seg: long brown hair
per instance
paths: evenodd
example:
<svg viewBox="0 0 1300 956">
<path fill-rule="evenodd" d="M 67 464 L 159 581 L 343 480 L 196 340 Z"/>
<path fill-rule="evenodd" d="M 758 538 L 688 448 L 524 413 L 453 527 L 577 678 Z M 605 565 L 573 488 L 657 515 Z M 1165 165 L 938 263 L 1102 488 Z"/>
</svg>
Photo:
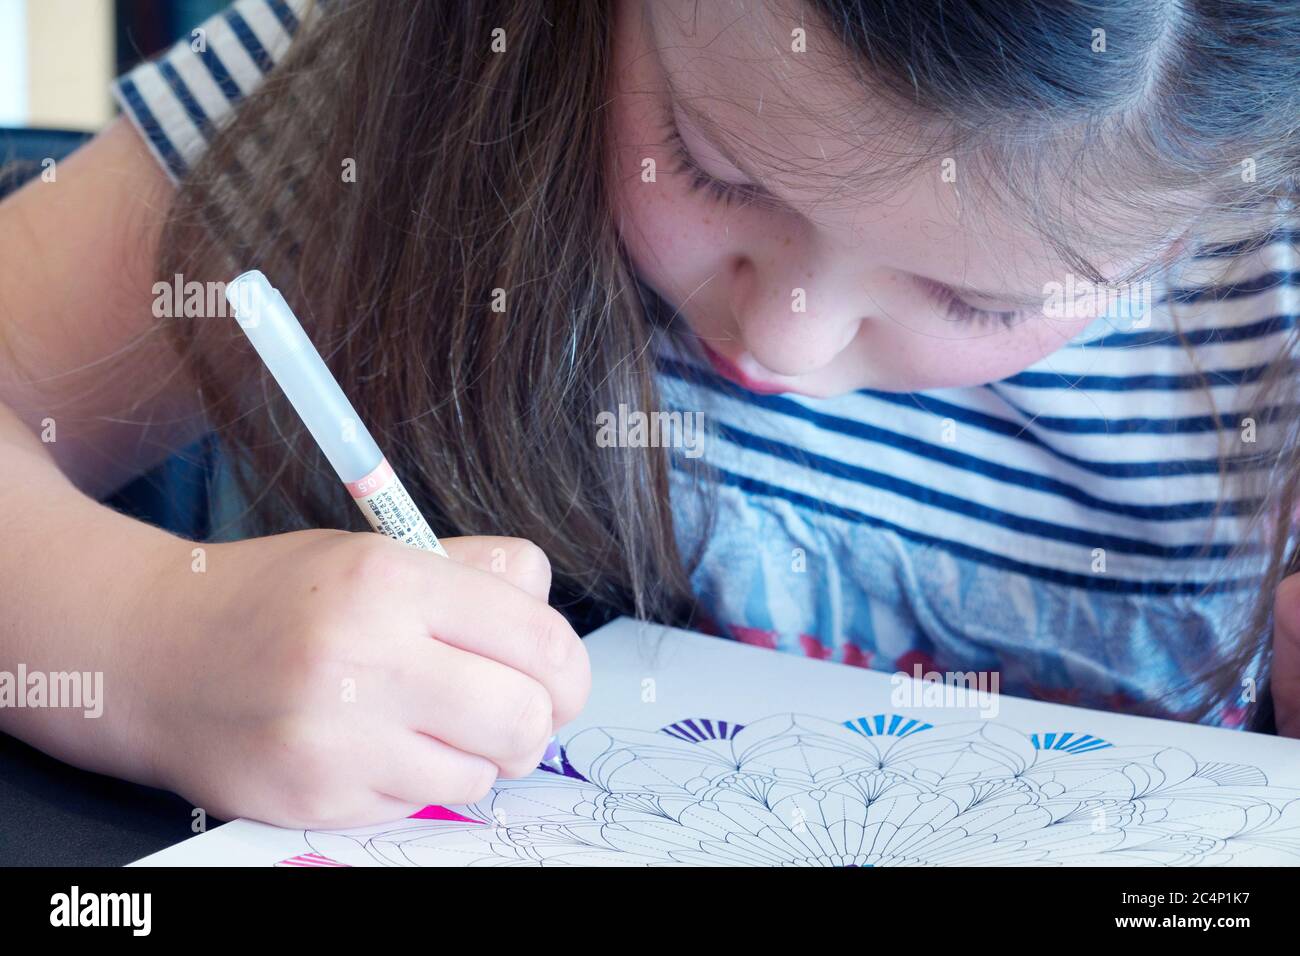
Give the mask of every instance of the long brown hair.
<svg viewBox="0 0 1300 956">
<path fill-rule="evenodd" d="M 161 275 L 221 281 L 250 266 L 262 269 L 282 291 L 439 532 L 512 534 L 534 539 L 550 555 L 559 592 L 662 620 L 689 623 L 694 610 L 688 575 L 699 555 L 678 553 L 668 495 L 669 458 L 662 448 L 594 448 L 595 415 L 620 405 L 655 411 L 654 328 L 613 228 L 605 146 L 613 5 L 593 0 L 523 3 L 500 0 L 397 3 L 333 0 L 221 134 L 179 190 L 162 244 Z M 1220 176 L 1242 156 L 1257 157 L 1262 174 L 1250 197 L 1224 199 L 1250 207 L 1295 189 L 1299 26 L 1281 1 L 1236 5 L 1115 0 L 1098 4 L 1005 0 L 991 16 L 990 5 L 819 0 L 812 4 L 864 79 L 944 126 L 954 145 L 982 130 L 1010 132 L 1002 172 L 1016 152 L 1029 179 L 1036 154 L 1023 137 L 1048 135 L 1052 126 L 1089 129 L 1092 118 L 1135 120 L 1091 129 L 1095 150 L 1072 147 L 1078 157 L 1111 156 L 1120 137 L 1138 166 L 1177 177 Z M 199 387 L 250 505 L 249 525 L 264 533 L 310 526 L 361 528 L 360 519 L 231 321 L 172 322 L 173 338 Z M 1256 525 L 1269 525 L 1269 563 L 1256 607 L 1244 614 L 1237 657 L 1198 677 L 1211 695 L 1228 696 L 1267 638 L 1273 591 L 1282 575 L 1300 569 L 1288 532 L 1300 485 L 1300 435 L 1268 417 L 1268 457 L 1256 472 L 1272 476 Z M 1107 26 L 1114 51 L 1104 59 L 1085 55 L 1091 27 Z M 1261 396 L 1293 387 L 1294 375 L 1280 358 Z M 1094 174 L 1127 183 L 1124 173 L 1098 162 Z M 493 53 L 491 37 L 499 28 L 507 50 Z"/>
<path fill-rule="evenodd" d="M 680 556 L 673 533 L 664 449 L 594 448 L 597 413 L 623 404 L 649 411 L 658 407 L 651 334 L 613 228 L 604 173 L 610 15 L 604 3 L 469 3 L 332 2 L 211 146 L 179 190 L 162 243 L 161 275 L 226 282 L 244 268 L 260 268 L 282 292 L 439 534 L 505 534 L 532 539 L 551 558 L 558 601 L 586 598 L 603 608 L 684 623 L 690 621 L 689 556 Z M 249 508 L 243 527 L 266 533 L 309 527 L 363 528 L 358 513 L 232 321 L 209 318 L 172 322 L 173 338 L 197 384 Z M 507 51 L 490 49 L 498 27 Z"/>
</svg>

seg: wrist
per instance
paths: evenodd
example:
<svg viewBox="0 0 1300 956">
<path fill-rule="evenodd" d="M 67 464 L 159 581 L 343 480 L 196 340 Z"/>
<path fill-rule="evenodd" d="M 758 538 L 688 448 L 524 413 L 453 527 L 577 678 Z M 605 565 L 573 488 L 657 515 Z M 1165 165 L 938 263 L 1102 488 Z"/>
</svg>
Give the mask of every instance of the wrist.
<svg viewBox="0 0 1300 956">
<path fill-rule="evenodd" d="M 104 578 L 104 625 L 101 631 L 105 654 L 105 717 L 112 717 L 103 728 L 114 774 L 151 786 L 173 790 L 168 749 L 180 659 L 176 646 L 194 625 L 176 612 L 183 606 L 193 548 L 201 546 L 101 507 L 96 541 L 112 543 L 112 551 L 101 555 L 109 572 Z"/>
</svg>

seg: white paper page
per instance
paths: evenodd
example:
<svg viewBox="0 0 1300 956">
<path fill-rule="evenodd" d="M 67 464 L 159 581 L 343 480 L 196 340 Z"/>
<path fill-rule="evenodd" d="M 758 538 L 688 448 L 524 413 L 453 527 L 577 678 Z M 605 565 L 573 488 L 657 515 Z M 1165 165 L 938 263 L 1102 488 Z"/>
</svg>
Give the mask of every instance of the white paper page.
<svg viewBox="0 0 1300 956">
<path fill-rule="evenodd" d="M 914 706 L 937 686 L 621 619 L 585 638 L 593 669 L 593 695 L 580 718 L 560 731 L 569 776 L 539 770 L 523 781 L 504 781 L 483 801 L 441 813 L 465 819 L 412 819 L 350 831 L 283 830 L 241 819 L 145 858 L 133 865 L 1247 865 L 1300 864 L 1300 741 L 997 696 L 993 715 L 951 706 Z"/>
</svg>

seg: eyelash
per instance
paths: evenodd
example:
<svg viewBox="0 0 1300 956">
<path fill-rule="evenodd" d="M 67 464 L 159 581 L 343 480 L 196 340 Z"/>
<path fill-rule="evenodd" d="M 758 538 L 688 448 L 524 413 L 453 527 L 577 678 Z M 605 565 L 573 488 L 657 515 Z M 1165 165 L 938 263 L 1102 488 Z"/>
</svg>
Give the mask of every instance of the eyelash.
<svg viewBox="0 0 1300 956">
<path fill-rule="evenodd" d="M 720 180 L 703 170 L 691 154 L 684 141 L 670 109 L 667 119 L 667 135 L 665 143 L 677 164 L 677 172 L 688 175 L 691 190 L 703 193 L 722 205 L 757 201 L 763 198 L 762 190 L 752 185 L 731 183 Z"/>
<path fill-rule="evenodd" d="M 1024 313 L 1020 311 L 996 311 L 980 309 L 970 305 L 959 298 L 950 289 L 937 283 L 927 281 L 922 283 L 932 296 L 942 304 L 951 318 L 959 322 L 986 325 L 998 323 L 1007 328 L 1011 328 Z"/>
<path fill-rule="evenodd" d="M 701 168 L 688 149 L 670 109 L 667 116 L 667 135 L 665 143 L 677 163 L 677 172 L 688 175 L 691 190 L 703 193 L 722 205 L 760 200 L 764 196 L 760 188 L 749 185 L 730 183 L 718 179 Z M 979 309 L 961 300 L 949 289 L 937 283 L 923 283 L 931 295 L 942 303 L 950 317 L 958 322 L 985 325 L 1000 323 L 1009 329 L 1023 313 L 1016 311 L 995 311 Z"/>
</svg>

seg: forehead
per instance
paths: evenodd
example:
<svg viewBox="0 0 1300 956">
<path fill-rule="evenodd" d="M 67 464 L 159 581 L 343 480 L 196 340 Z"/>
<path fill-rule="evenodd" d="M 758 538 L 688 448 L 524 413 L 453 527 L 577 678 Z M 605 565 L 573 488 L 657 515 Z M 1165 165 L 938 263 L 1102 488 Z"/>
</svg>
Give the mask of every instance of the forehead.
<svg viewBox="0 0 1300 956">
<path fill-rule="evenodd" d="M 930 152 L 921 145 L 929 134 L 919 114 L 909 116 L 869 89 L 852 65 L 851 55 L 808 5 L 794 0 L 759 2 L 753 0 L 648 0 L 644 25 L 680 114 L 817 230 L 819 236 L 848 250 L 887 245 L 888 265 L 903 268 L 942 254 L 947 275 L 930 277 L 975 288 L 1033 290 L 1068 268 L 1028 218 L 1029 205 L 1016 202 L 1016 183 L 1008 182 L 994 188 L 987 178 L 991 170 L 941 148 L 942 137 L 933 138 Z M 1176 225 L 1133 215 L 1127 205 L 1115 202 L 1108 208 L 1089 208 L 1092 223 L 1073 245 L 1104 274 L 1120 276 L 1148 264 Z M 1056 188 L 1067 205 L 1070 184 L 1063 180 Z"/>
</svg>

